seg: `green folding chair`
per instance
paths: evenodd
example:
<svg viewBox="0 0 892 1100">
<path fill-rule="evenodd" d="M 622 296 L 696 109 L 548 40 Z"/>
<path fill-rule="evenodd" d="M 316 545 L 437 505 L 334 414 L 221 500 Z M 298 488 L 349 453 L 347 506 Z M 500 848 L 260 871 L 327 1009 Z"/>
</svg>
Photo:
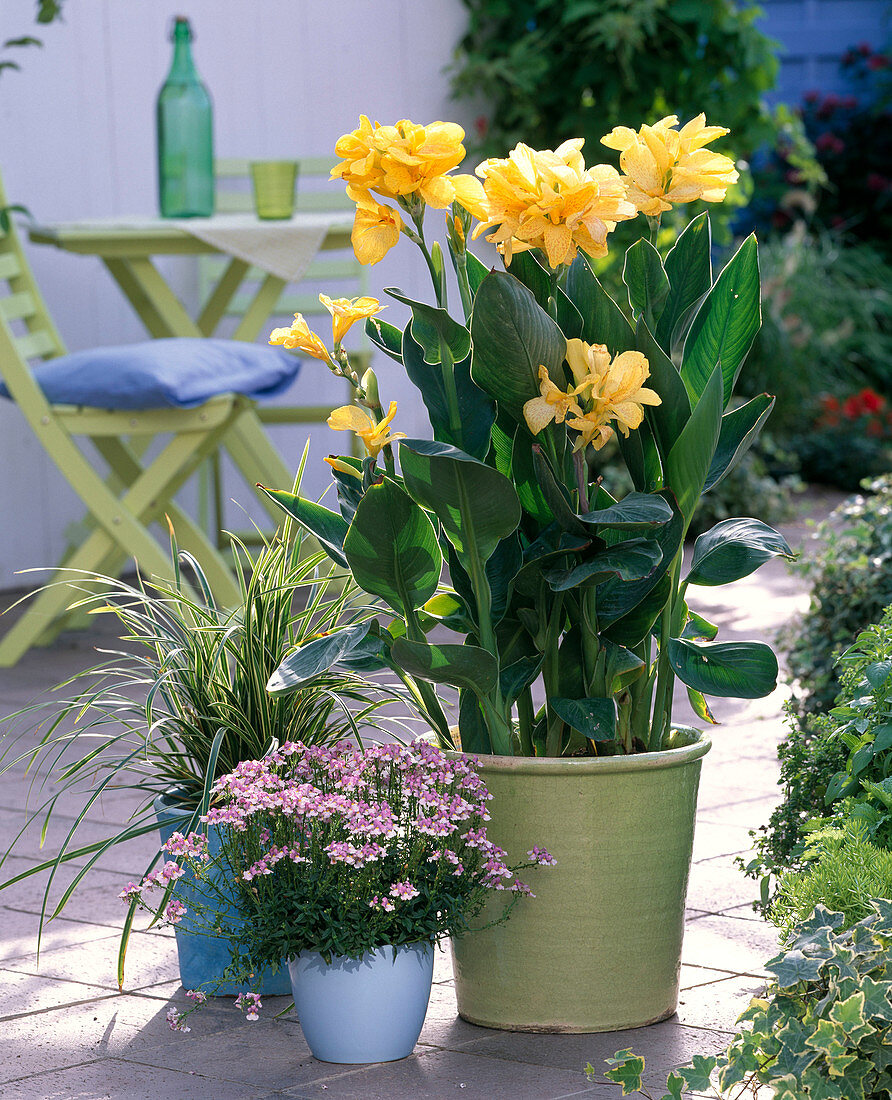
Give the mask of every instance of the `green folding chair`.
<svg viewBox="0 0 892 1100">
<path fill-rule="evenodd" d="M 261 288 L 271 292 L 263 303 L 271 315 L 270 328 L 277 324 L 289 324 L 295 312 L 303 314 L 312 329 L 327 339 L 330 331 L 330 316 L 318 299 L 320 291 L 333 298 L 365 295 L 368 291 L 367 269 L 357 262 L 351 248 L 343 252 L 316 256 L 297 286 L 276 287 L 272 277 L 256 269 L 250 271 L 241 290 L 226 306 L 226 315 L 241 319 Z M 336 161 L 329 157 L 298 158 L 298 177 L 295 208 L 297 212 L 343 213 L 346 219 L 352 219 L 355 204 L 345 193 L 343 186 L 329 181 L 330 171 Z M 221 213 L 244 213 L 253 210 L 250 163 L 247 158 L 224 158 L 215 160 L 216 190 L 216 212 Z M 261 402 L 256 412 L 262 423 L 270 426 L 324 424 L 335 404 L 286 404 Z M 199 260 L 199 293 L 202 300 L 209 295 L 222 274 L 226 261 L 216 256 L 201 256 Z M 219 458 L 213 460 L 212 484 L 215 516 L 207 526 L 223 532 L 223 479 Z M 359 341 L 351 351 L 351 357 L 362 373 L 371 361 L 371 350 L 358 325 Z M 352 393 L 346 385 L 341 405 L 352 401 Z M 240 537 L 253 541 L 251 532 L 239 532 Z M 323 369 L 316 362 L 311 369 Z"/>
<path fill-rule="evenodd" d="M 65 355 L 65 348 L 43 301 L 13 226 L 0 233 L 0 372 L 7 391 L 46 452 L 86 507 L 87 533 L 81 542 L 66 552 L 53 581 L 71 580 L 71 569 L 115 575 L 133 558 L 144 575 L 170 578 L 172 568 L 164 531 L 159 541 L 148 528 L 168 515 L 176 530 L 178 543 L 201 561 L 218 601 L 228 605 L 239 600 L 239 587 L 216 544 L 174 501 L 174 496 L 200 465 L 221 448 L 227 449 L 247 483 L 287 484 L 292 476 L 262 430 L 257 430 L 254 401 L 233 392 L 221 392 L 195 408 L 176 407 L 128 409 L 50 403 L 34 376 L 31 364 Z M 51 641 L 62 627 L 73 593 L 66 583 L 53 583 L 25 603 L 23 613 L 0 641 L 0 666 L 13 666 L 30 646 Z M 82 437 L 90 441 L 108 469 L 99 473 L 76 441 Z M 0 182 L 0 209 L 7 204 Z"/>
</svg>

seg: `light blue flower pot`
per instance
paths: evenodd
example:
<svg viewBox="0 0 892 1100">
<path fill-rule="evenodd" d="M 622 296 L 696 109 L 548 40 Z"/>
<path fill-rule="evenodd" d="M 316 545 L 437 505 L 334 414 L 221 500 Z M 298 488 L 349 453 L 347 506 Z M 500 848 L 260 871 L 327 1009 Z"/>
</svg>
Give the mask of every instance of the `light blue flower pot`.
<svg viewBox="0 0 892 1100">
<path fill-rule="evenodd" d="M 208 984 L 219 978 L 232 960 L 228 939 L 195 931 L 196 923 L 191 912 L 196 891 L 193 876 L 188 872 L 175 886 L 175 896 L 186 905 L 187 911 L 182 920 L 174 927 L 182 986 L 187 989 L 200 989 L 212 996 L 232 996 L 247 989 L 247 985 L 229 981 L 212 990 Z M 181 809 L 166 795 L 159 795 L 153 804 L 159 821 L 162 845 L 176 831 L 185 831 L 191 815 Z M 288 996 L 292 992 L 287 966 L 283 963 L 275 970 L 268 968 L 262 973 L 260 983 L 253 988 L 264 996 Z M 217 831 L 212 825 L 207 828 L 209 852 L 213 855 L 219 852 L 221 842 Z M 234 899 L 225 916 L 230 919 L 237 917 L 237 907 Z"/>
<path fill-rule="evenodd" d="M 425 942 L 396 948 L 386 946 L 367 953 L 357 960 L 335 955 L 329 965 L 318 953 L 304 952 L 289 964 L 294 1002 L 306 1040 L 314 1057 L 322 1061 L 347 1064 L 394 1061 L 411 1055 L 422 1029 L 430 996 L 434 961 L 433 945 Z"/>
</svg>

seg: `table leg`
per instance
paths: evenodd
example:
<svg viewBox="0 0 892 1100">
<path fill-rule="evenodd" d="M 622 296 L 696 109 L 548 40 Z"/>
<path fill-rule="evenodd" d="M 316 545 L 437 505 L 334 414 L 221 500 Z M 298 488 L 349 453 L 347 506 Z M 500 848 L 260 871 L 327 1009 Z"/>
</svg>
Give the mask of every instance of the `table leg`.
<svg viewBox="0 0 892 1100">
<path fill-rule="evenodd" d="M 248 306 L 233 334 L 233 340 L 253 341 L 273 313 L 277 303 L 286 284 L 286 280 L 272 275 L 266 275 L 256 294 Z"/>
<path fill-rule="evenodd" d="M 234 257 L 226 267 L 223 273 L 203 307 L 197 319 L 197 326 L 205 336 L 211 336 L 225 315 L 228 307 L 250 269 L 250 265 L 246 262 Z"/>
<path fill-rule="evenodd" d="M 106 257 L 104 261 L 108 270 L 132 305 L 153 337 L 200 337 L 204 334 L 149 259 L 141 258 L 118 259 Z"/>
</svg>

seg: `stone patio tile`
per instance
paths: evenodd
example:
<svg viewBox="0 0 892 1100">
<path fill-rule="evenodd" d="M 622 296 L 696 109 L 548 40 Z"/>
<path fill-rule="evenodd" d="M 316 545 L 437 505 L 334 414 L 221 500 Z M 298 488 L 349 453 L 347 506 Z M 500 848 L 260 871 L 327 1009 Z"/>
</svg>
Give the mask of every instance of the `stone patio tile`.
<svg viewBox="0 0 892 1100">
<path fill-rule="evenodd" d="M 4 1043 L 0 1047 L 0 1081 L 18 1078 L 50 1069 L 63 1068 L 165 1042 L 172 1047 L 189 1037 L 184 1033 L 171 1031 L 166 1020 L 167 1005 L 150 998 L 120 994 L 107 996 L 78 1005 L 70 1005 L 5 1020 L 3 1024 Z M 223 1028 L 229 1031 L 245 1021 L 211 1006 L 190 1018 L 191 1037 L 203 1037 Z"/>
<path fill-rule="evenodd" d="M 131 879 L 144 874 L 151 860 L 159 853 L 160 835 L 154 830 L 146 835 L 115 846 L 101 856 L 94 866 Z M 53 813 L 44 844 L 40 847 L 40 834 L 43 823 L 42 817 L 31 825 L 16 841 L 13 851 L 15 857 L 36 862 L 43 862 L 57 854 L 77 819 Z M 69 850 L 109 839 L 119 829 L 115 825 L 92 820 L 84 820 L 78 826 L 67 846 Z M 12 840 L 27 822 L 28 816 L 24 810 L 0 809 L 0 836 Z M 85 856 L 71 863 L 80 867 L 91 857 Z"/>
<path fill-rule="evenodd" d="M 70 919 L 81 919 L 94 924 L 108 924 L 119 928 L 126 913 L 126 907 L 118 895 L 127 884 L 128 878 L 116 872 L 91 869 L 69 898 L 61 914 Z M 0 892 L 0 903 L 9 908 L 36 914 L 41 913 L 49 870 L 24 880 Z M 53 878 L 48 909 L 50 914 L 77 873 L 75 866 L 61 865 Z M 33 867 L 33 861 L 10 856 L 3 864 L 2 872 L 4 876 L 12 877 Z"/>
<path fill-rule="evenodd" d="M 210 1034 L 188 1034 L 182 1042 L 170 1042 L 162 1035 L 154 1045 L 144 1044 L 116 1056 L 122 1061 L 169 1070 L 179 1070 L 189 1067 L 225 1080 L 242 1082 L 245 1087 L 261 1092 L 307 1084 L 332 1076 L 333 1066 L 312 1058 L 297 1020 L 278 1020 L 268 1017 L 249 1023 L 230 1001 L 216 1010 L 217 1018 L 227 1018 L 227 1026 L 217 1028 Z M 190 1017 L 190 1023 L 205 1011 Z M 339 1070 L 353 1067 L 334 1067 Z"/>
<path fill-rule="evenodd" d="M 469 1043 L 491 1034 L 491 1030 L 469 1023 L 458 1016 L 454 986 L 451 982 L 434 985 L 419 1043 L 423 1045 L 449 1049 L 459 1049 Z"/>
<path fill-rule="evenodd" d="M 696 862 L 718 856 L 748 852 L 752 846 L 752 841 L 749 835 L 749 827 L 731 824 L 718 824 L 706 822 L 698 822 L 695 829 L 693 852 L 693 861 Z"/>
<path fill-rule="evenodd" d="M 297 1086 L 284 1092 L 291 1100 L 323 1098 L 329 1100 L 432 1100 L 454 1096 L 467 1100 L 491 1100 L 495 1097 L 511 1097 L 520 1100 L 554 1100 L 579 1094 L 597 1099 L 618 1097 L 616 1087 L 602 1084 L 589 1085 L 584 1074 L 584 1060 L 577 1070 L 559 1069 L 478 1055 L 464 1051 L 438 1050 L 415 1054 L 402 1062 L 377 1064 L 346 1075 L 333 1075 L 306 1086 Z"/>
<path fill-rule="evenodd" d="M 688 963 L 682 963 L 680 977 L 680 990 L 692 989 L 705 984 L 709 984 L 729 978 L 739 976 L 736 972 L 728 970 L 720 970 Z"/>
<path fill-rule="evenodd" d="M 677 1018 L 681 1024 L 703 1028 L 731 1031 L 735 1029 L 738 1016 L 746 1009 L 752 997 L 756 996 L 764 987 L 764 979 L 747 976 L 734 976 L 682 990 L 680 994 Z"/>
<path fill-rule="evenodd" d="M 10 960 L 2 964 L 9 970 L 50 978 L 84 981 L 117 992 L 117 968 L 120 937 L 116 934 L 96 941 L 41 951 L 39 958 L 34 954 Z M 175 944 L 172 939 L 147 935 L 137 932 L 130 935 L 125 963 L 125 989 L 134 990 L 178 979 L 178 964 Z"/>
<path fill-rule="evenodd" d="M 733 906 L 750 903 L 759 895 L 758 884 L 736 867 L 733 856 L 721 856 L 692 864 L 688 885 L 687 906 L 713 913 L 721 912 Z"/>
<path fill-rule="evenodd" d="M 686 927 L 683 954 L 683 960 L 706 968 L 714 968 L 726 971 L 731 970 L 740 975 L 762 977 L 767 975 L 763 964 L 777 953 L 777 939 L 776 930 L 766 923 L 740 920 L 722 915 L 711 915 L 692 921 Z"/>
<path fill-rule="evenodd" d="M 0 927 L 2 931 L 0 942 L 0 966 L 8 966 L 11 961 L 35 954 L 37 949 L 37 919 L 35 915 L 0 906 Z M 106 926 L 86 924 L 60 917 L 46 925 L 41 941 L 41 956 L 47 951 L 108 938 L 114 933 Z M 0 893 L 0 901 L 5 896 Z"/>
<path fill-rule="evenodd" d="M 0 1020 L 34 1012 L 82 1003 L 113 994 L 85 982 L 66 981 L 26 974 L 0 969 Z"/>
<path fill-rule="evenodd" d="M 112 1059 L 104 1059 L 99 1061 L 41 1074 L 11 1083 L 6 1088 L 15 1088 L 14 1100 L 160 1100 L 260 1100 L 269 1093 L 269 1089 L 259 1089 L 242 1081 L 230 1082 L 195 1071 L 186 1070 L 179 1072 Z"/>
<path fill-rule="evenodd" d="M 746 788 L 722 787 L 718 789 L 702 789 L 698 801 L 697 823 L 702 824 L 712 823 L 737 825 L 748 829 L 755 829 L 767 822 L 770 815 L 780 800 L 780 793 L 756 792 Z"/>
<path fill-rule="evenodd" d="M 626 1048 L 646 1053 L 648 1075 L 665 1080 L 668 1070 L 687 1061 L 696 1053 L 707 1054 L 722 1048 L 727 1040 L 725 1033 L 680 1024 L 677 1020 L 672 1019 L 648 1027 L 608 1033 L 546 1035 L 525 1033 L 493 1032 L 474 1043 L 462 1046 L 462 1052 L 480 1054 L 526 1064 L 556 1068 L 578 1066 L 581 1070 L 589 1062 L 599 1071 L 607 1069 L 605 1059 Z"/>
</svg>

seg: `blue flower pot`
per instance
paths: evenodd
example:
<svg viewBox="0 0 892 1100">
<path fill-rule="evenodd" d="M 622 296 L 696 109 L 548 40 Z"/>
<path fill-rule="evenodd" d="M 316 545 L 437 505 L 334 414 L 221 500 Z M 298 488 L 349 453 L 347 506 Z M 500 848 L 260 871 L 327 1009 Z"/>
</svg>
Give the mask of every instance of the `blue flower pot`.
<svg viewBox="0 0 892 1100">
<path fill-rule="evenodd" d="M 422 1029 L 430 996 L 434 962 L 433 944 L 422 942 L 395 948 L 388 945 L 369 952 L 357 959 L 334 955 L 329 965 L 318 952 L 304 952 L 288 964 L 295 1005 L 306 1040 L 314 1057 L 322 1061 L 347 1064 L 393 1061 L 407 1057 L 413 1050 Z"/>
<path fill-rule="evenodd" d="M 223 983 L 212 992 L 208 984 L 219 978 L 231 961 L 229 940 L 196 930 L 196 923 L 192 911 L 196 889 L 192 873 L 188 871 L 175 885 L 174 893 L 188 908 L 182 920 L 174 927 L 182 986 L 187 989 L 201 989 L 213 996 L 232 996 L 247 989 L 247 985 L 230 982 Z M 159 823 L 162 845 L 174 831 L 185 832 L 191 815 L 177 806 L 169 796 L 159 795 L 153 803 Z M 284 963 L 274 970 L 268 968 L 262 973 L 260 983 L 254 990 L 266 996 L 288 996 L 292 992 L 287 968 Z M 212 856 L 220 850 L 221 843 L 218 831 L 211 825 L 207 829 L 209 851 Z M 225 916 L 231 919 L 238 917 L 237 906 L 234 899 Z"/>
</svg>

